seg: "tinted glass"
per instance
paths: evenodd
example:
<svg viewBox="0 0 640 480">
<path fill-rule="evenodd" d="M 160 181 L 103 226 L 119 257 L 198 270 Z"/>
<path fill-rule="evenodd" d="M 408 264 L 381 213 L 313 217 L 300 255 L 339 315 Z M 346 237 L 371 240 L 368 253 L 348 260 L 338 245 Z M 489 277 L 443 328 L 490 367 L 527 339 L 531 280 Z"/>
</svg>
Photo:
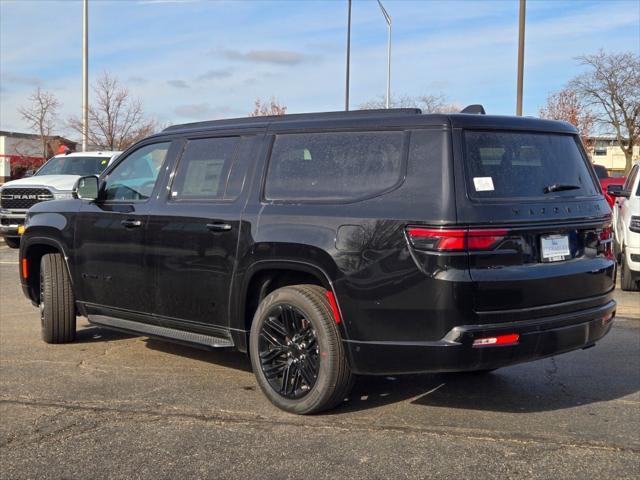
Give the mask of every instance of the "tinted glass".
<svg viewBox="0 0 640 480">
<path fill-rule="evenodd" d="M 586 162 L 573 136 L 569 135 L 528 133 L 497 131 L 468 131 L 464 133 L 465 149 L 465 156 L 470 194 L 475 197 L 488 198 L 530 197 L 539 198 L 589 196 L 597 195 L 597 189 Z"/>
<path fill-rule="evenodd" d="M 607 167 L 605 167 L 601 165 L 593 165 L 595 171 L 598 178 L 599 179 L 604 179 L 609 178 L 608 172 L 606 168 Z"/>
<path fill-rule="evenodd" d="M 623 188 L 625 190 L 630 191 L 632 188 L 635 181 L 635 178 L 638 172 L 639 168 L 638 166 L 634 166 L 630 172 L 629 175 L 625 181 Z"/>
<path fill-rule="evenodd" d="M 137 201 L 148 199 L 154 188 L 161 167 L 164 162 L 170 143 L 166 142 L 143 147 L 131 153 L 110 172 L 106 180 L 106 200 Z"/>
<path fill-rule="evenodd" d="M 278 135 L 273 146 L 265 188 L 266 199 L 277 200 L 303 200 L 330 201 L 353 200 L 381 193 L 397 184 L 401 178 L 403 167 L 403 132 L 362 132 L 358 133 L 323 133 Z"/>
<path fill-rule="evenodd" d="M 99 175 L 108 165 L 110 157 L 80 157 L 76 156 L 72 157 L 68 156 L 66 157 L 55 157 L 51 159 L 41 167 L 35 175 L 39 176 L 44 175 L 78 175 L 82 176 L 91 175 Z"/>
<path fill-rule="evenodd" d="M 232 166 L 239 141 L 239 137 L 226 137 L 224 138 L 216 138 L 189 140 L 185 147 L 171 191 L 171 198 L 175 200 L 188 199 L 202 199 L 207 200 L 223 198 L 228 177 Z"/>
</svg>

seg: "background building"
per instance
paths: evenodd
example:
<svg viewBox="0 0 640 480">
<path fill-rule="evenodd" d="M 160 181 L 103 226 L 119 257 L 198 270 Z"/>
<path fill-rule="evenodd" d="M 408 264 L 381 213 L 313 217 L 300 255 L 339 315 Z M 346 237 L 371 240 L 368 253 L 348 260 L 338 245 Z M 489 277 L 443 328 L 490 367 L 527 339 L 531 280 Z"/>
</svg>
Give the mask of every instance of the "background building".
<svg viewBox="0 0 640 480">
<path fill-rule="evenodd" d="M 52 136 L 48 138 L 47 145 L 47 157 L 43 158 L 42 153 L 42 149 L 40 136 L 34 134 L 0 131 L 0 184 L 13 179 L 22 177 L 27 170 L 38 168 L 47 159 L 56 154 L 60 153 L 64 150 L 75 151 L 77 143 L 60 136 Z"/>
<path fill-rule="evenodd" d="M 600 137 L 590 137 L 590 152 L 593 163 L 606 167 L 612 176 L 623 176 L 625 169 L 625 156 L 622 150 L 617 144 L 615 137 L 598 136 Z M 633 161 L 640 160 L 640 146 L 635 146 L 633 150 Z"/>
</svg>

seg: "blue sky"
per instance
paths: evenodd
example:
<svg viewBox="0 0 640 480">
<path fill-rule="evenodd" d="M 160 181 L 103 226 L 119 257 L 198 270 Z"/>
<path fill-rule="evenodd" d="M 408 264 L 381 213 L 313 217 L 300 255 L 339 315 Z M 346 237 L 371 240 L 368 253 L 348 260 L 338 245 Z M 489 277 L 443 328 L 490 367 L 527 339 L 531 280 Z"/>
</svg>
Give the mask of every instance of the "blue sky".
<svg viewBox="0 0 640 480">
<path fill-rule="evenodd" d="M 344 103 L 346 0 L 218 0 L 90 0 L 90 78 L 106 70 L 115 75 L 143 102 L 146 111 L 164 125 L 206 119 L 245 116 L 257 97 L 275 97 L 292 112 L 342 110 Z M 489 113 L 513 114 L 515 109 L 518 1 L 514 0 L 482 1 L 383 0 L 384 5 L 393 19 L 392 90 L 397 95 L 443 94 L 456 104 L 482 103 Z M 61 120 L 81 113 L 82 2 L 74 0 L 0 1 L 0 130 L 25 131 L 25 126 L 17 111 L 37 84 L 57 95 L 62 103 Z M 640 52 L 640 1 L 542 1 L 528 0 L 527 9 L 524 114 L 535 115 L 549 93 L 561 87 L 581 70 L 574 57 L 602 50 Z M 386 24 L 374 0 L 354 0 L 352 18 L 351 108 L 384 94 L 386 86 Z"/>
</svg>

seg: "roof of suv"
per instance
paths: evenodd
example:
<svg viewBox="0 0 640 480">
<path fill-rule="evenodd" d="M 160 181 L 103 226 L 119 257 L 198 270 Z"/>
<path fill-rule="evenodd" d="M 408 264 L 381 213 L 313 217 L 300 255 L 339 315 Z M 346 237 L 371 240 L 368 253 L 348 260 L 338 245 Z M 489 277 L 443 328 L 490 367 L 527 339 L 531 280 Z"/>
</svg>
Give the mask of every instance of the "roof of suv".
<svg viewBox="0 0 640 480">
<path fill-rule="evenodd" d="M 65 154 L 59 154 L 54 157 L 84 157 L 82 158 L 91 157 L 103 157 L 110 158 L 115 155 L 118 155 L 122 153 L 122 151 L 86 151 L 84 152 L 76 152 Z"/>
<path fill-rule="evenodd" d="M 371 127 L 387 125 L 407 126 L 414 125 L 437 125 L 458 128 L 518 129 L 534 131 L 542 131 L 577 134 L 576 128 L 566 122 L 540 119 L 532 117 L 504 116 L 463 113 L 439 114 L 422 114 L 421 109 L 399 109 L 363 110 L 330 112 L 291 114 L 276 116 L 249 117 L 206 121 L 174 125 L 165 129 L 159 135 L 184 132 L 239 128 L 239 129 L 271 127 L 278 130 L 299 127 L 315 127 L 338 121 L 341 127 L 351 124 L 359 126 L 364 124 Z"/>
</svg>

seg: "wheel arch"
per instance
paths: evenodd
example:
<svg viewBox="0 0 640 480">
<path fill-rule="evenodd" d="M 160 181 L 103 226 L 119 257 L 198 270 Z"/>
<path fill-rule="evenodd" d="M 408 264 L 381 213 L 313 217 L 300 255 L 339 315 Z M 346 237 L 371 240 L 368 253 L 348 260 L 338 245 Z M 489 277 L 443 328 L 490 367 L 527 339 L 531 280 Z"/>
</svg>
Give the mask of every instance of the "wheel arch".
<svg viewBox="0 0 640 480">
<path fill-rule="evenodd" d="M 236 308 L 236 314 L 231 317 L 236 321 L 231 326 L 233 330 L 243 332 L 242 339 L 236 343 L 239 350 L 246 352 L 248 345 L 248 336 L 255 312 L 260 302 L 274 290 L 286 286 L 300 284 L 313 284 L 321 286 L 332 293 L 336 301 L 336 306 L 342 319 L 342 312 L 339 299 L 335 290 L 334 283 L 328 273 L 321 266 L 298 260 L 261 260 L 252 264 L 245 273 L 235 302 Z M 338 330 L 343 338 L 347 338 L 346 332 L 344 328 L 344 322 L 340 322 Z"/>
<path fill-rule="evenodd" d="M 61 254 L 63 258 L 63 262 L 68 273 L 72 288 L 75 292 L 73 277 L 68 262 L 68 257 L 62 244 L 58 240 L 47 237 L 34 237 L 27 239 L 25 244 L 21 249 L 21 261 L 25 259 L 27 260 L 28 277 L 23 280 L 27 286 L 30 300 L 36 303 L 39 301 L 39 287 L 40 265 L 43 256 L 50 253 L 57 253 Z"/>
</svg>

